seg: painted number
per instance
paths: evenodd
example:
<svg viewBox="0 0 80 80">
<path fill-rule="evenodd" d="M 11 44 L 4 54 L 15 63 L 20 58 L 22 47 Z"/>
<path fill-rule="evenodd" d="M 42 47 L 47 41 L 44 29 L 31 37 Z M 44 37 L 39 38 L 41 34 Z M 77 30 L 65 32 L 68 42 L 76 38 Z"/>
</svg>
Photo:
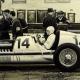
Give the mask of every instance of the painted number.
<svg viewBox="0 0 80 80">
<path fill-rule="evenodd" d="M 29 43 L 29 39 L 27 38 L 21 43 L 21 39 L 18 39 L 18 48 L 20 48 L 20 42 L 21 44 L 21 46 L 26 46 L 26 48 L 29 48 L 30 44 Z"/>
</svg>

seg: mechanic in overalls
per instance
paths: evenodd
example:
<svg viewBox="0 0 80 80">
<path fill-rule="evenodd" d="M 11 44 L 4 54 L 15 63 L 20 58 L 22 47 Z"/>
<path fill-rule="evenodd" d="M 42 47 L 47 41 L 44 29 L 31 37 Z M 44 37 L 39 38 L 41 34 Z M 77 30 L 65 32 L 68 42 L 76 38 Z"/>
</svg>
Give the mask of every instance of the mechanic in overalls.
<svg viewBox="0 0 80 80">
<path fill-rule="evenodd" d="M 54 31 L 55 31 L 53 26 L 49 26 L 49 28 L 48 26 L 46 30 L 47 36 L 48 34 L 47 40 L 42 40 L 39 38 L 38 37 L 38 42 L 43 48 L 47 49 L 51 49 L 51 47 L 52 47 L 55 40 L 55 36 Z"/>
</svg>

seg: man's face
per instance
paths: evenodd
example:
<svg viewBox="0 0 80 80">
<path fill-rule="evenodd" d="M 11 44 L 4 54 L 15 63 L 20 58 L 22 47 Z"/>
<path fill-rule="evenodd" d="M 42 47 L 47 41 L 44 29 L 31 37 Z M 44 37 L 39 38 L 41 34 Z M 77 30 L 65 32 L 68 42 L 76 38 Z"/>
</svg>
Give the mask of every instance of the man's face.
<svg viewBox="0 0 80 80">
<path fill-rule="evenodd" d="M 47 35 L 51 34 L 50 33 L 50 31 L 48 30 L 46 30 Z"/>
<path fill-rule="evenodd" d="M 8 19 L 9 17 L 10 19 L 10 14 L 7 12 L 3 12 L 3 16 Z"/>
<path fill-rule="evenodd" d="M 63 14 L 59 14 L 58 17 L 63 17 L 64 15 Z"/>
<path fill-rule="evenodd" d="M 53 12 L 50 12 L 47 14 L 52 15 L 53 15 Z"/>
</svg>

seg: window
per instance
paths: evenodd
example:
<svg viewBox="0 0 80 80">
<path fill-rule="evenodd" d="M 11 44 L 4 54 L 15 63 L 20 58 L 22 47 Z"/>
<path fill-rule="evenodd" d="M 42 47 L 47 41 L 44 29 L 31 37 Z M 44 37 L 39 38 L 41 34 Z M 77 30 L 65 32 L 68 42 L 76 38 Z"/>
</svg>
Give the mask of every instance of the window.
<svg viewBox="0 0 80 80">
<path fill-rule="evenodd" d="M 26 11 L 24 10 L 17 10 L 17 18 L 20 18 L 25 19 L 26 15 L 25 17 Z"/>
<path fill-rule="evenodd" d="M 36 23 L 36 10 L 28 10 L 27 13 L 27 19 L 28 23 Z"/>
<path fill-rule="evenodd" d="M 42 23 L 44 18 L 46 15 L 47 10 L 37 10 L 37 23 Z"/>
<path fill-rule="evenodd" d="M 12 3 L 26 3 L 26 0 L 12 0 Z"/>
<path fill-rule="evenodd" d="M 28 10 L 27 13 L 27 19 L 28 23 L 42 23 L 44 18 L 46 15 L 47 10 Z"/>
<path fill-rule="evenodd" d="M 71 23 L 74 23 L 75 21 L 75 13 L 68 13 L 68 18 Z"/>
</svg>

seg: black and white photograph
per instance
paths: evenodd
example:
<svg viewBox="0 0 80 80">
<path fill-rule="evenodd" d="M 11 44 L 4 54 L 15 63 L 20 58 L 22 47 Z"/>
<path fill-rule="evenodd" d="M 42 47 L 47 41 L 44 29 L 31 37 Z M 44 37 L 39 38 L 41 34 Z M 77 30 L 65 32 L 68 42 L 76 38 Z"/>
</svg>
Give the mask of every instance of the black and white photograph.
<svg viewBox="0 0 80 80">
<path fill-rule="evenodd" d="M 0 0 L 0 80 L 80 80 L 80 0 Z"/>
</svg>

